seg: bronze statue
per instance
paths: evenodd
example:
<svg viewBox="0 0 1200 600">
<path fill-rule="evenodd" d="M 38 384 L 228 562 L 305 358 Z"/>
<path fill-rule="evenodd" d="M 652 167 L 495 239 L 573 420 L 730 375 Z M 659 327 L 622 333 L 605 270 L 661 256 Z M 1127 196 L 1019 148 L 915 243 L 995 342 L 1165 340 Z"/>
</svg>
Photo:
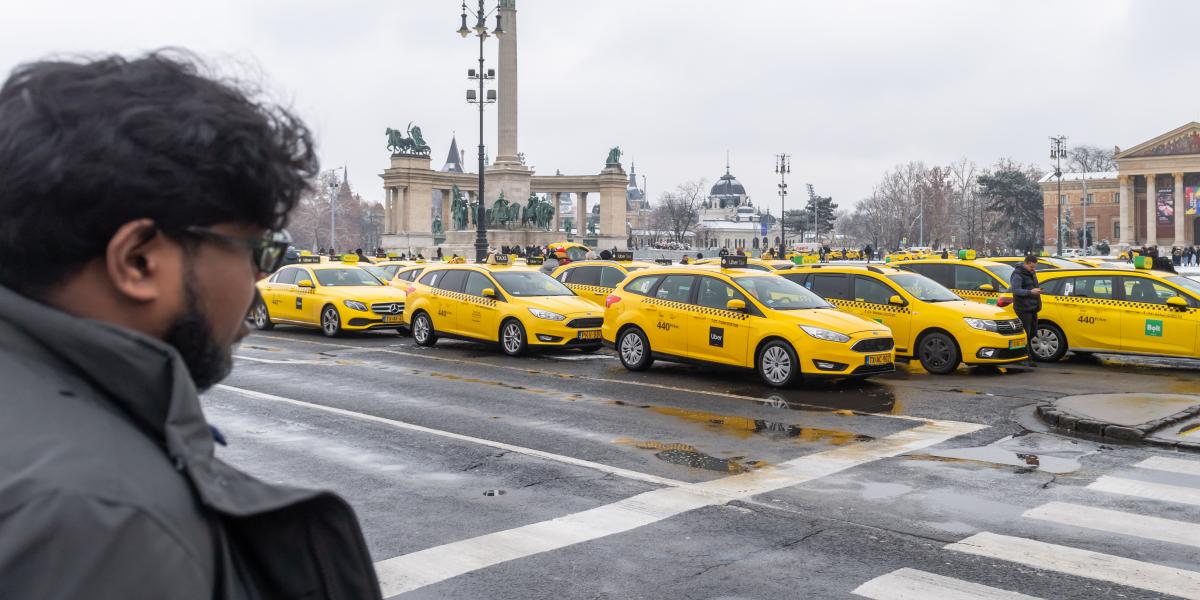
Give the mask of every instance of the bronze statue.
<svg viewBox="0 0 1200 600">
<path fill-rule="evenodd" d="M 452 197 L 451 210 L 454 230 L 465 230 L 468 224 L 468 206 L 459 187 L 455 184 L 452 188 Z"/>
<path fill-rule="evenodd" d="M 619 147 L 612 147 L 609 152 L 606 163 L 606 166 L 620 166 L 620 159 L 623 154 Z"/>
<path fill-rule="evenodd" d="M 431 149 L 425 142 L 422 135 L 420 127 L 414 127 L 410 121 L 407 131 L 409 137 L 405 137 L 403 132 L 389 128 L 385 129 L 388 142 L 387 149 L 393 152 L 394 155 L 407 154 L 426 156 L 430 155 Z"/>
</svg>

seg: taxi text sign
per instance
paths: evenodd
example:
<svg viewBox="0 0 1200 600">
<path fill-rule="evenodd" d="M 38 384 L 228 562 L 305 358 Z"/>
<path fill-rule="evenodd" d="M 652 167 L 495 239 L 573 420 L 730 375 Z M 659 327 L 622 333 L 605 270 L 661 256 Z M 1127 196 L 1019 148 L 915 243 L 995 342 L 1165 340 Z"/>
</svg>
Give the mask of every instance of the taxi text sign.
<svg viewBox="0 0 1200 600">
<path fill-rule="evenodd" d="M 1147 319 L 1145 322 L 1145 336 L 1162 337 L 1163 333 L 1163 323 L 1161 320 Z"/>
</svg>

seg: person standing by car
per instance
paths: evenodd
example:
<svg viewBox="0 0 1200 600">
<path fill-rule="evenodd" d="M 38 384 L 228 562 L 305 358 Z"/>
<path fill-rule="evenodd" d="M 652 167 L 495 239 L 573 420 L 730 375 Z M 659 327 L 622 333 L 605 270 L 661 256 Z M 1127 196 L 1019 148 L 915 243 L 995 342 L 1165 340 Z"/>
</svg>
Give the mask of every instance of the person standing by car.
<svg viewBox="0 0 1200 600">
<path fill-rule="evenodd" d="M 1027 349 L 1029 356 L 1026 366 L 1035 367 L 1032 351 L 1033 342 L 1036 337 L 1038 326 L 1037 315 L 1041 308 L 1041 297 L 1042 292 L 1036 274 L 1037 256 L 1027 255 L 1019 268 L 1014 269 L 1010 277 L 1010 287 L 1014 297 L 1014 310 L 1024 326 L 1027 336 Z"/>
</svg>

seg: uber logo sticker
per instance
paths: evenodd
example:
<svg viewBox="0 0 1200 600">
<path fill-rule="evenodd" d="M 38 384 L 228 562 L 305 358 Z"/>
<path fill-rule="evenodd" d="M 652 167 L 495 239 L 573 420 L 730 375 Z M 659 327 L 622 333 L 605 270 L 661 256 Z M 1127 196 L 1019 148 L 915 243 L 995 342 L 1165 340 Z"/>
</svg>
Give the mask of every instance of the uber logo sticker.
<svg viewBox="0 0 1200 600">
<path fill-rule="evenodd" d="M 723 347 L 724 329 L 717 327 L 710 327 L 709 340 L 709 345 L 717 347 Z"/>
<path fill-rule="evenodd" d="M 1145 324 L 1145 336 L 1162 337 L 1163 331 L 1163 322 L 1159 320 L 1146 319 Z"/>
</svg>

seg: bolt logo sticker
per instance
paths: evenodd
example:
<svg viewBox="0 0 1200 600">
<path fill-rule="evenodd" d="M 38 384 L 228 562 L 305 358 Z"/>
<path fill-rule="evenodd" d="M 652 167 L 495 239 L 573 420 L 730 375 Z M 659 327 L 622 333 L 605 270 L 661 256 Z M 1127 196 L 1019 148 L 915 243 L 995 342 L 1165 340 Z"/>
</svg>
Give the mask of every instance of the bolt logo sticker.
<svg viewBox="0 0 1200 600">
<path fill-rule="evenodd" d="M 1147 319 L 1145 322 L 1145 336 L 1162 337 L 1163 333 L 1163 322 L 1160 320 Z"/>
<path fill-rule="evenodd" d="M 723 328 L 715 327 L 710 327 L 709 338 L 709 342 L 710 346 L 719 347 L 723 347 L 724 333 Z"/>
</svg>

